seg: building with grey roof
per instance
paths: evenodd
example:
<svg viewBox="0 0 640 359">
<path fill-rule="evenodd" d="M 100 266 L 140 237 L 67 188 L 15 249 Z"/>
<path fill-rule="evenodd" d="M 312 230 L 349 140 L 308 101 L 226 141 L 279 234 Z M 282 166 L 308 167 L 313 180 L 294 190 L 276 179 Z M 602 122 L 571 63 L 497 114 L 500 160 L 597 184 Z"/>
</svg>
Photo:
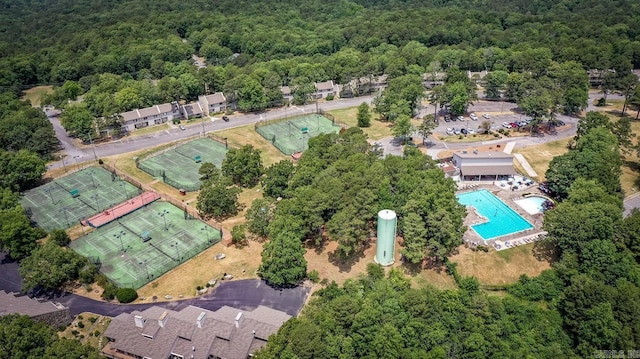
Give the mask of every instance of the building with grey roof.
<svg viewBox="0 0 640 359">
<path fill-rule="evenodd" d="M 223 112 L 226 110 L 226 98 L 222 92 L 218 92 L 208 95 L 203 95 L 199 96 L 198 101 L 202 107 L 204 114 L 208 116 L 212 113 Z"/>
<path fill-rule="evenodd" d="M 155 358 L 187 359 L 248 358 L 258 349 L 265 345 L 269 336 L 275 333 L 291 316 L 283 312 L 261 306 L 251 311 L 243 310 L 225 306 L 214 312 L 193 306 L 186 307 L 178 312 L 155 306 L 141 312 L 135 311 L 129 314 L 125 313 L 114 318 L 104 334 L 109 341 L 101 353 L 110 358 Z"/>
<path fill-rule="evenodd" d="M 43 302 L 29 297 L 25 295 L 17 295 L 13 293 L 8 293 L 0 289 L 0 316 L 15 314 L 26 315 L 36 321 L 46 323 L 54 327 L 65 326 L 71 322 L 73 318 L 71 316 L 68 308 L 59 303 L 54 303 L 49 301 Z"/>
<path fill-rule="evenodd" d="M 318 83 L 314 83 L 315 88 L 316 90 L 312 97 L 315 99 L 322 99 L 327 97 L 328 96 L 335 96 L 336 94 L 336 89 L 333 81 L 330 80 L 328 81 Z"/>
<path fill-rule="evenodd" d="M 515 174 L 515 170 L 513 166 L 514 155 L 498 151 L 492 152 L 480 152 L 476 150 L 472 152 L 464 151 L 453 153 L 453 162 L 458 169 L 462 180 L 488 181 L 492 181 L 501 179 L 505 179 Z"/>
<path fill-rule="evenodd" d="M 177 118 L 181 118 L 182 114 L 180 109 L 180 105 L 176 102 L 166 103 L 141 109 L 137 109 L 120 114 L 123 120 L 123 128 L 128 131 L 133 131 L 133 130 L 150 126 L 162 124 Z"/>
</svg>

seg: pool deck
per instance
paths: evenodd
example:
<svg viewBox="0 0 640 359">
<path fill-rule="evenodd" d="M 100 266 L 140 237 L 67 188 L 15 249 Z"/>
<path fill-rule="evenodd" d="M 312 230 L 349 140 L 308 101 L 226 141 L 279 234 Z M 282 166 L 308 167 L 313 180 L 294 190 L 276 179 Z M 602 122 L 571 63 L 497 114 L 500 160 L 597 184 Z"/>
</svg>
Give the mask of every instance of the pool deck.
<svg viewBox="0 0 640 359">
<path fill-rule="evenodd" d="M 475 210 L 468 210 L 468 214 L 464 221 L 464 225 L 467 226 L 467 230 L 463 236 L 464 243 L 469 247 L 475 247 L 479 245 L 483 245 L 491 247 L 497 250 L 504 250 L 515 246 L 527 244 L 543 238 L 547 232 L 542 231 L 543 217 L 542 213 L 532 215 L 528 213 L 514 201 L 525 198 L 525 195 L 539 195 L 546 196 L 535 186 L 531 186 L 525 190 L 517 191 L 513 191 L 509 188 L 505 189 L 493 182 L 477 182 L 472 186 L 462 186 L 457 193 L 458 194 L 485 189 L 495 195 L 499 198 L 512 209 L 526 220 L 533 225 L 532 229 L 521 231 L 487 240 L 485 240 L 476 233 L 471 227 L 473 225 L 486 222 L 486 218 L 479 216 Z"/>
</svg>

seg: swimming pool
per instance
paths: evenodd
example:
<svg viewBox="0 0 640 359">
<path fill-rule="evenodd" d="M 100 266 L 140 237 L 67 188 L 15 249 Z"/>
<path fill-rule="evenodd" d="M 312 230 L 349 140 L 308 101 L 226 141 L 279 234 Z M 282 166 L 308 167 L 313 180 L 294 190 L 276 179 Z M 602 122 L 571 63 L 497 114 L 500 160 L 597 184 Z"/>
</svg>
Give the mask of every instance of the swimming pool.
<svg viewBox="0 0 640 359">
<path fill-rule="evenodd" d="M 544 210 L 543 204 L 548 200 L 546 198 L 537 196 L 530 196 L 513 202 L 516 203 L 531 215 L 542 213 Z"/>
<path fill-rule="evenodd" d="M 458 200 L 462 205 L 474 207 L 480 215 L 487 218 L 487 222 L 470 226 L 482 239 L 487 240 L 534 228 L 531 224 L 497 197 L 487 190 L 478 190 L 457 195 Z"/>
</svg>

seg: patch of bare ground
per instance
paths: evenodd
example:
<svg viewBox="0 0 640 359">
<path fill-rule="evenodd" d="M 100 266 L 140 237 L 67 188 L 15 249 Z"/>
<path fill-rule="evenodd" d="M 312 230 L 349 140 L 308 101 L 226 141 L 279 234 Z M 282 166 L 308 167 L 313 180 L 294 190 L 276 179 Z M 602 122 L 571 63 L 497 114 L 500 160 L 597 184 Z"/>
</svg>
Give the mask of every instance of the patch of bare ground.
<svg viewBox="0 0 640 359">
<path fill-rule="evenodd" d="M 321 279 L 335 280 L 337 284 L 342 284 L 348 279 L 355 278 L 362 274 L 366 274 L 366 268 L 369 263 L 374 263 L 375 251 L 376 251 L 375 238 L 372 238 L 362 251 L 347 260 L 342 259 L 336 252 L 338 245 L 337 241 L 324 241 L 320 246 L 312 245 L 307 246 L 305 257 L 308 263 L 308 271 L 317 270 Z M 426 266 L 422 268 L 413 266 L 408 266 L 399 261 L 400 255 L 399 254 L 400 246 L 396 243 L 396 262 L 392 265 L 385 268 L 387 272 L 391 268 L 401 268 L 406 275 L 411 279 L 412 287 L 417 288 L 423 287 L 429 285 L 442 289 L 448 289 L 455 288 L 455 284 L 452 277 L 446 274 L 443 268 Z"/>
</svg>

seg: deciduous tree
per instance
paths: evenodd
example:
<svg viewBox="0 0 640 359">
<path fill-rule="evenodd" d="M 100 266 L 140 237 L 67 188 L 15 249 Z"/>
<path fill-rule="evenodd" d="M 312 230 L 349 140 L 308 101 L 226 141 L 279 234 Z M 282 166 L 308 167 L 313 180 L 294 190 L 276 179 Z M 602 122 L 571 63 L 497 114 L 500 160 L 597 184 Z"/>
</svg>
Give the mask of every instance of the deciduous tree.
<svg viewBox="0 0 640 359">
<path fill-rule="evenodd" d="M 363 102 L 358 108 L 357 119 L 357 123 L 358 127 L 368 127 L 372 124 L 370 122 L 371 120 L 371 116 L 369 106 L 366 102 Z"/>
<path fill-rule="evenodd" d="M 229 150 L 222 164 L 222 171 L 224 175 L 229 177 L 234 184 L 245 187 L 252 187 L 257 184 L 264 170 L 261 157 L 261 151 L 255 148 L 251 145 L 246 145 L 238 149 L 233 148 Z"/>
<path fill-rule="evenodd" d="M 288 286 L 296 284 L 306 276 L 307 263 L 304 257 L 305 251 L 302 245 L 301 239 L 291 235 L 291 233 L 282 232 L 276 234 L 269 242 L 265 244 L 262 253 L 262 262 L 259 268 L 259 275 L 270 284 L 276 286 Z"/>
</svg>

